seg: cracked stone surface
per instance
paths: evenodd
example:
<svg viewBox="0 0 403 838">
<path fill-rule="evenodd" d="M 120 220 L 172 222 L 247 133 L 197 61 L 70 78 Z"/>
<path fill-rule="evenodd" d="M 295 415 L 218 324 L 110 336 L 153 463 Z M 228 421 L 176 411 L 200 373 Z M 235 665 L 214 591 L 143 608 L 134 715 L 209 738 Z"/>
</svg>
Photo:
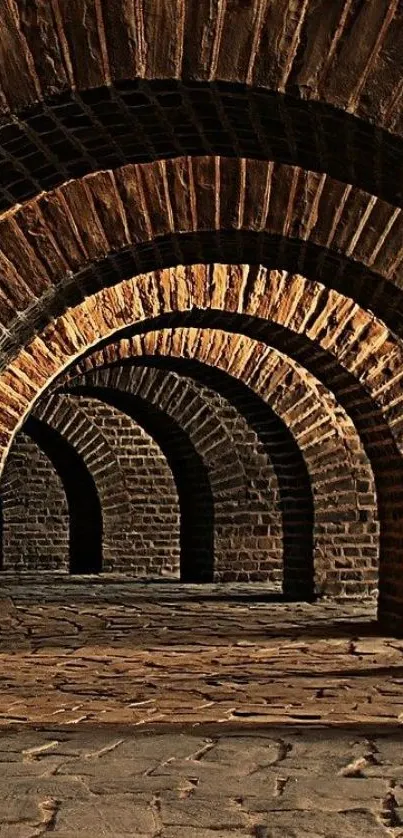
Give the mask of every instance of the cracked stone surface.
<svg viewBox="0 0 403 838">
<path fill-rule="evenodd" d="M 365 725 L 399 725 L 403 720 L 403 640 L 381 636 L 374 620 L 374 604 L 320 602 L 312 604 L 275 602 L 260 586 L 187 586 L 84 579 L 66 581 L 19 584 L 5 573 L 2 591 L 0 635 L 0 725 L 122 724 L 154 727 L 212 726 L 235 728 L 274 724 Z"/>
<path fill-rule="evenodd" d="M 116 578 L 19 579 L 4 573 L 1 596 L 0 647 L 0 838 L 76 838 L 140 836 L 144 838 L 383 838 L 403 838 L 403 640 L 380 636 L 374 617 L 374 603 L 321 602 L 312 604 L 279 602 L 259 585 L 191 586 L 170 583 L 142 584 Z"/>
<path fill-rule="evenodd" d="M 49 834 L 63 838 L 94 838 L 100 836 L 158 838 L 305 838 L 400 838 L 403 834 L 403 758 L 402 735 L 378 729 L 370 735 L 343 731 L 285 727 L 210 736 L 185 733 L 150 734 L 127 730 L 117 733 L 106 728 L 61 730 L 54 727 L 43 730 L 3 731 L 0 738 L 0 838 L 37 838 Z"/>
</svg>

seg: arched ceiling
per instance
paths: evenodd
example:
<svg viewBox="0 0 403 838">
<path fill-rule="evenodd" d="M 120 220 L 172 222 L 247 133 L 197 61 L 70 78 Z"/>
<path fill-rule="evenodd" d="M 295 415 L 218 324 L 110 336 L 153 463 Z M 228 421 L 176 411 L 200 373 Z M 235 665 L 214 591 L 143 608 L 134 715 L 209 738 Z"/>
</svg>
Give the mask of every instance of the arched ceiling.
<svg viewBox="0 0 403 838">
<path fill-rule="evenodd" d="M 0 79 L 4 109 L 27 105 L 70 89 L 86 90 L 126 79 L 188 79 L 208 81 L 219 79 L 277 90 L 297 92 L 301 98 L 322 100 L 382 122 L 388 126 L 395 124 L 391 111 L 399 102 L 401 57 L 401 4 L 396 0 L 379 0 L 375 3 L 336 0 L 331 5 L 324 0 L 303 0 L 297 6 L 290 0 L 189 0 L 53 0 L 49 4 L 39 0 L 3 0 L 3 64 Z"/>
<path fill-rule="evenodd" d="M 95 290 L 156 267 L 203 262 L 236 260 L 304 273 L 339 291 L 380 316 L 397 333 L 402 333 L 403 222 L 400 210 L 374 197 L 326 177 L 281 165 L 266 162 L 211 158 L 179 159 L 163 163 L 129 166 L 114 173 L 102 172 L 68 184 L 0 217 L 0 321 L 3 332 L 0 349 L 6 356 L 50 319 Z"/>
<path fill-rule="evenodd" d="M 130 163 L 197 154 L 264 158 L 294 164 L 359 186 L 398 205 L 403 199 L 401 151 L 402 45 L 402 10 L 400 0 L 303 0 L 298 4 L 288 0 L 117 0 L 1 0 L 0 87 L 0 208 L 4 209 L 77 176 Z"/>
<path fill-rule="evenodd" d="M 356 306 L 351 300 L 299 276 L 246 266 L 209 266 L 200 265 L 144 275 L 99 292 L 46 327 L 18 356 L 0 378 L 0 387 L 8 403 L 3 405 L 1 415 L 6 426 L 14 426 L 16 416 L 21 416 L 30 404 L 57 374 L 98 342 L 132 333 L 173 325 L 202 325 L 211 327 L 216 321 L 218 327 L 267 340 L 269 344 L 299 361 L 335 392 L 340 390 L 340 380 L 351 380 L 351 386 L 374 400 L 374 405 L 391 418 L 401 399 L 402 347 L 382 323 Z"/>
<path fill-rule="evenodd" d="M 166 327 L 190 327 L 240 333 L 239 363 L 246 364 L 244 338 L 258 339 L 295 359 L 328 387 L 353 420 L 373 465 L 384 516 L 401 518 L 401 401 L 403 317 L 403 119 L 403 6 L 397 0 L 170 0 L 1 0 L 0 67 L 0 427 L 2 451 L 41 391 L 72 362 L 100 342 Z M 400 544 L 397 523 L 383 528 L 384 564 Z M 215 344 L 212 359 L 225 350 L 225 342 Z M 395 597 L 383 582 L 383 597 Z"/>
</svg>

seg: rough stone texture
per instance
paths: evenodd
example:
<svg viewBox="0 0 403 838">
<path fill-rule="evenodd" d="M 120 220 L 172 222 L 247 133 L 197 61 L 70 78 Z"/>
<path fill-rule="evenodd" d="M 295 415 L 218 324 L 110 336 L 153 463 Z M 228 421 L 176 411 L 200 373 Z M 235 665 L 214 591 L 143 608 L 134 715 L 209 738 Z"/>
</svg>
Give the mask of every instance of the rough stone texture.
<svg viewBox="0 0 403 838">
<path fill-rule="evenodd" d="M 50 9 L 39 0 L 27 6 L 20 0 L 15 3 L 6 0 L 4 7 L 4 39 L 1 81 L 5 107 L 17 108 L 74 85 L 79 89 L 108 84 L 112 80 L 142 77 L 164 79 L 189 75 L 196 79 L 222 79 L 259 85 L 274 90 L 290 90 L 307 98 L 320 98 L 388 125 L 393 121 L 390 105 L 398 106 L 399 86 L 399 52 L 400 16 L 397 2 L 359 6 L 353 14 L 349 5 L 338 1 L 330 10 L 325 3 L 303 2 L 297 9 L 289 2 L 276 2 L 272 10 L 266 3 L 198 5 L 192 0 L 171 0 L 165 3 L 130 3 L 126 0 L 98 5 L 87 0 L 76 0 L 68 6 L 59 2 Z M 357 49 L 357 32 L 364 43 Z M 385 67 L 385 59 L 392 65 L 388 73 Z"/>
<path fill-rule="evenodd" d="M 358 184 L 399 204 L 402 198 L 401 183 L 402 12 L 398 0 L 354 4 L 346 0 L 305 0 L 297 4 L 289 0 L 220 3 L 189 0 L 95 2 L 91 0 L 46 3 L 41 0 L 4 0 L 2 7 L 2 49 L 0 69 L 0 108 L 4 119 L 0 131 L 2 204 L 4 208 L 77 175 L 130 162 L 204 153 L 233 154 L 290 162 Z"/>
<path fill-rule="evenodd" d="M 166 730 L 183 725 L 213 725 L 230 730 L 277 724 L 332 727 L 349 725 L 356 734 L 360 726 L 370 729 L 372 725 L 398 726 L 403 720 L 402 641 L 382 636 L 374 620 L 374 603 L 339 603 L 324 601 L 313 604 L 284 604 L 267 595 L 267 588 L 252 583 L 210 586 L 190 586 L 171 582 L 143 585 L 117 577 L 95 582 L 86 577 L 42 578 L 33 577 L 22 585 L 5 573 L 2 582 L 2 620 L 0 628 L 0 657 L 2 676 L 0 722 L 4 725 L 68 725 L 126 724 Z"/>
<path fill-rule="evenodd" d="M 6 732 L 0 737 L 0 836 L 6 838 L 34 838 L 51 833 L 60 838 L 69 838 L 76 834 L 88 838 L 99 835 L 174 838 L 337 838 L 397 838 L 401 835 L 403 787 L 401 745 L 402 733 L 389 733 L 379 728 L 370 733 L 275 728 L 271 730 L 227 734 L 223 732 L 207 735 L 196 731 L 192 733 L 142 734 L 127 730 L 113 732 L 106 730 L 59 730 L 53 725 L 44 731 Z"/>
<path fill-rule="evenodd" d="M 238 262 L 254 264 L 258 261 L 280 269 L 297 270 L 348 295 L 365 308 L 370 308 L 402 335 L 401 315 L 396 303 L 401 304 L 400 280 L 403 264 L 401 247 L 402 223 L 400 210 L 370 195 L 311 172 L 270 162 L 218 157 L 194 157 L 120 167 L 116 172 L 100 172 L 68 183 L 0 216 L 2 286 L 0 324 L 12 334 L 5 333 L 2 348 L 6 360 L 50 319 L 100 287 L 157 267 L 204 261 L 230 262 L 236 250 Z"/>
</svg>

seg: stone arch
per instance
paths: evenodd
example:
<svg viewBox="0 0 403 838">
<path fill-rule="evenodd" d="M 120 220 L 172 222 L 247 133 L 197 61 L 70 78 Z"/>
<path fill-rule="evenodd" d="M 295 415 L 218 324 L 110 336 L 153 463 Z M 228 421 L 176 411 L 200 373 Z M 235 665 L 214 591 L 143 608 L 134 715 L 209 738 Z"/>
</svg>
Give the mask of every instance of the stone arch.
<svg viewBox="0 0 403 838">
<path fill-rule="evenodd" d="M 285 576 L 288 593 L 300 590 L 301 582 L 314 562 L 316 592 L 338 595 L 372 593 L 377 584 L 378 544 L 378 526 L 375 487 L 371 468 L 353 424 L 327 391 L 306 372 L 277 352 L 268 352 L 265 347 L 246 342 L 245 351 L 258 359 L 263 350 L 265 360 L 260 362 L 261 373 L 253 391 L 243 382 L 241 370 L 237 371 L 239 378 L 235 378 L 226 359 L 233 353 L 227 340 L 224 364 L 217 352 L 214 366 L 210 366 L 208 358 L 197 360 L 202 338 L 194 329 L 190 339 L 182 328 L 181 341 L 186 347 L 187 355 L 184 359 L 178 352 L 178 341 L 171 335 L 148 334 L 141 347 L 138 342 L 133 356 L 130 341 L 106 346 L 104 350 L 90 356 L 71 372 L 69 386 L 86 381 L 102 384 L 106 382 L 123 389 L 136 388 L 138 368 L 144 365 L 174 370 L 180 374 L 193 377 L 217 389 L 244 415 L 265 446 L 276 468 L 282 500 Z M 295 566 L 286 552 L 301 549 Z M 214 330 L 207 336 L 213 351 L 217 334 Z M 315 517 L 308 504 L 313 491 L 315 502 Z M 315 549 L 309 532 L 310 528 L 314 531 Z"/>
<path fill-rule="evenodd" d="M 184 318 L 187 325 L 216 327 L 258 338 L 297 360 L 332 390 L 355 424 L 371 462 L 375 475 L 381 525 L 381 548 L 380 593 L 381 613 L 399 622 L 399 580 L 390 581 L 393 567 L 399 566 L 399 554 L 401 510 L 401 457 L 398 445 L 399 431 L 397 423 L 392 421 L 393 434 L 388 425 L 391 416 L 386 406 L 396 382 L 390 374 L 385 377 L 383 366 L 391 370 L 401 368 L 400 349 L 386 328 L 340 295 L 330 295 L 320 286 L 297 277 L 274 274 L 276 290 L 268 282 L 268 274 L 263 269 L 245 268 L 231 269 L 220 267 L 209 269 L 200 266 L 185 270 L 160 272 L 95 294 L 79 307 L 44 330 L 41 337 L 31 342 L 1 377 L 1 386 L 9 401 L 2 411 L 2 441 L 6 445 L 33 397 L 62 369 L 99 340 L 124 337 L 124 323 L 139 322 L 129 330 L 142 331 L 180 324 Z M 35 383 L 28 382 L 24 370 L 31 370 L 29 358 L 35 352 Z M 371 367 L 371 353 L 378 357 L 378 364 Z M 360 337 L 360 352 L 355 351 L 354 342 Z M 245 281 L 248 292 L 244 299 L 243 291 Z M 161 309 L 172 313 L 161 316 Z M 288 303 L 279 306 L 280 299 Z M 149 319 L 146 329 L 143 321 Z"/>
<path fill-rule="evenodd" d="M 225 427 L 222 405 L 210 403 L 215 394 L 197 390 L 194 383 L 181 381 L 174 375 L 162 377 L 157 380 L 142 381 L 131 391 L 165 411 L 188 436 L 207 468 L 215 507 L 214 579 L 230 581 L 243 577 L 278 582 L 281 577 L 281 524 L 279 520 L 277 477 L 271 471 L 269 463 L 265 463 L 265 489 L 267 480 L 267 498 L 253 498 L 252 478 L 245 470 L 252 471 L 252 456 L 257 462 L 261 455 L 243 434 L 246 450 L 251 453 L 241 461 L 244 446 L 234 441 L 233 433 Z M 114 548 L 120 531 L 125 528 L 124 511 L 132 512 L 125 475 L 103 434 L 87 417 L 83 403 L 65 393 L 55 393 L 38 405 L 34 414 L 45 418 L 76 446 L 96 480 L 102 504 L 104 523 L 104 560 L 110 541 Z M 304 512 L 309 504 L 309 484 L 307 480 L 302 489 Z M 253 479 L 263 481 L 263 467 L 255 463 Z M 236 557 L 245 554 L 250 550 L 249 569 Z M 300 584 L 299 591 L 306 595 L 313 596 L 311 586 Z M 116 565 L 116 560 L 107 556 L 104 564 Z M 271 520 L 264 527 L 261 520 L 262 514 Z M 294 477 L 298 478 L 300 468 L 297 460 Z M 113 382 L 104 382 L 104 387 L 114 388 Z M 304 538 L 303 527 L 299 532 L 299 540 Z M 239 434 L 245 430 L 239 427 L 234 429 Z M 309 572 L 309 567 L 303 566 L 303 573 Z M 288 585 L 287 594 L 291 596 L 291 589 Z M 182 553 L 189 549 L 184 545 Z M 234 415 L 229 420 L 234 424 Z"/>
<path fill-rule="evenodd" d="M 186 433 L 207 467 L 214 504 L 215 529 L 214 546 L 214 581 L 269 581 L 277 586 L 282 580 L 283 568 L 282 531 L 288 525 L 287 544 L 295 537 L 296 520 L 290 515 L 281 515 L 280 500 L 284 492 L 284 474 L 278 468 L 279 458 L 272 468 L 267 448 L 260 444 L 260 439 L 242 416 L 214 390 L 198 387 L 196 382 L 165 371 L 135 369 L 129 379 L 121 374 L 82 378 L 63 391 L 73 394 L 82 388 L 91 387 L 132 394 L 167 414 Z M 310 488 L 307 479 L 301 487 L 298 481 L 303 465 L 292 449 L 287 452 L 294 469 L 295 489 L 287 483 L 288 493 L 303 505 L 300 514 L 301 525 L 299 533 L 300 543 L 307 539 L 300 549 L 286 550 L 284 564 L 284 592 L 287 598 L 313 598 L 313 589 L 311 567 L 312 515 L 306 522 L 302 516 L 310 513 Z M 280 423 L 272 418 L 271 425 L 283 446 L 288 438 Z"/>
<path fill-rule="evenodd" d="M 103 529 L 103 557 L 108 563 L 108 545 L 125 520 L 130 520 L 131 510 L 129 494 L 124 474 L 110 446 L 102 433 L 87 416 L 84 409 L 75 401 L 72 405 L 68 398 L 54 394 L 40 401 L 32 415 L 56 430 L 74 449 L 84 462 L 95 483 L 102 507 Z"/>
<path fill-rule="evenodd" d="M 0 483 L 0 506 L 2 521 L 0 542 L 2 555 L 0 567 L 2 574 L 19 574 L 44 572 L 61 573 L 69 573 L 69 512 L 66 494 L 61 478 L 47 456 L 29 436 L 21 430 L 16 436 L 7 459 Z"/>
<path fill-rule="evenodd" d="M 115 468 L 107 468 L 106 476 L 102 462 L 99 466 L 95 457 L 95 478 L 102 483 L 105 477 L 108 481 L 100 501 L 108 507 L 104 513 L 103 570 L 106 581 L 112 574 L 126 577 L 146 579 L 179 578 L 180 570 L 180 509 L 177 489 L 169 463 L 158 444 L 141 426 L 125 413 L 101 400 L 82 396 L 78 397 L 65 394 L 63 399 L 72 415 L 85 415 L 89 421 L 87 438 L 84 444 L 84 452 L 93 450 L 100 435 L 109 453 L 111 464 L 115 463 Z"/>
<path fill-rule="evenodd" d="M 321 175 L 288 166 L 256 160 L 210 157 L 194 157 L 121 167 L 115 171 L 100 172 L 69 183 L 2 216 L 0 223 L 2 284 L 0 288 L 0 323 L 3 328 L 2 353 L 5 360 L 15 354 L 17 346 L 42 329 L 47 322 L 101 287 L 112 285 L 145 271 L 182 264 L 227 262 L 236 256 L 238 262 L 297 271 L 352 298 L 358 305 L 374 311 L 396 334 L 403 335 L 401 278 L 403 274 L 403 217 L 400 210 L 366 193 Z"/>
</svg>

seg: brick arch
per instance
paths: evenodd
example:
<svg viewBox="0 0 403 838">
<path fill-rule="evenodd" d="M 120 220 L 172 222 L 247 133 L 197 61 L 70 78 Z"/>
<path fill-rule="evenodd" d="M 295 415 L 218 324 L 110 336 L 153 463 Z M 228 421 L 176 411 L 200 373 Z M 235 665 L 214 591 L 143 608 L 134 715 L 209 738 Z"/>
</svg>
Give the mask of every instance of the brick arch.
<svg viewBox="0 0 403 838">
<path fill-rule="evenodd" d="M 72 446 L 82 459 L 95 482 L 102 507 L 103 525 L 103 535 L 105 540 L 111 539 L 123 520 L 131 517 L 131 508 L 129 494 L 124 474 L 113 451 L 102 433 L 94 424 L 75 400 L 73 404 L 68 398 L 53 394 L 37 405 L 32 416 L 53 428 Z"/>
<path fill-rule="evenodd" d="M 213 348 L 215 341 L 221 337 L 214 331 L 207 337 L 214 356 L 214 366 L 210 366 L 206 352 L 203 363 L 198 358 L 203 336 L 194 329 L 191 335 L 181 329 L 181 343 L 186 346 L 186 359 L 178 351 L 178 341 L 173 334 L 152 334 L 149 341 L 132 346 L 130 341 L 110 345 L 88 357 L 70 373 L 67 387 L 86 380 L 101 384 L 107 381 L 116 386 L 129 389 L 137 384 L 138 367 L 153 366 L 160 370 L 172 369 L 184 376 L 190 376 L 223 394 L 245 417 L 257 434 L 272 458 L 278 477 L 283 514 L 285 588 L 290 594 L 301 589 L 301 576 L 306 580 L 308 568 L 315 577 L 315 592 L 335 595 L 352 594 L 370 594 L 377 588 L 379 545 L 377 506 L 372 469 L 352 422 L 328 391 L 298 365 L 281 355 L 251 341 L 245 343 L 244 352 L 256 358 L 261 371 L 253 390 L 243 382 L 241 369 L 232 375 L 231 364 L 235 351 L 227 340 L 224 362 Z M 312 491 L 315 503 L 315 517 L 313 511 Z M 237 337 L 231 341 L 236 346 Z"/>
<path fill-rule="evenodd" d="M 47 328 L 21 352 L 0 378 L 0 389 L 8 398 L 0 413 L 3 450 L 5 450 L 20 421 L 42 389 L 60 372 L 98 341 L 123 338 L 125 326 L 132 332 L 183 325 L 216 327 L 231 332 L 239 332 L 264 342 L 292 357 L 309 370 L 331 390 L 353 420 L 372 465 L 376 482 L 381 528 L 380 615 L 399 624 L 401 617 L 400 584 L 393 571 L 400 572 L 400 528 L 403 515 L 401 494 L 402 466 L 399 445 L 399 409 L 396 397 L 390 405 L 391 394 L 400 392 L 398 374 L 402 366 L 400 348 L 386 328 L 373 317 L 357 309 L 353 302 L 304 279 L 242 266 L 238 268 L 193 266 L 189 269 L 157 272 L 100 292 Z M 355 346 L 359 338 L 359 352 Z"/>
<path fill-rule="evenodd" d="M 0 481 L 1 549 L 2 554 L 0 567 L 2 573 L 18 573 L 26 571 L 46 571 L 67 573 L 69 568 L 69 513 L 66 495 L 61 478 L 46 455 L 30 437 L 21 431 L 16 435 Z M 40 485 L 46 485 L 46 493 L 37 490 Z"/>
<path fill-rule="evenodd" d="M 330 175 L 339 181 L 359 187 L 397 206 L 401 206 L 403 199 L 400 183 L 402 138 L 325 102 L 307 101 L 281 92 L 221 81 L 151 80 L 122 80 L 113 86 L 93 88 L 87 92 L 73 92 L 48 98 L 33 110 L 24 108 L 3 119 L 0 129 L 0 148 L 8 163 L 1 171 L 0 194 L 0 212 L 66 182 L 78 174 L 83 175 L 132 163 L 146 163 L 178 157 L 212 154 L 275 161 Z"/>
<path fill-rule="evenodd" d="M 147 368 L 130 370 L 126 368 L 96 377 L 82 377 L 62 392 L 80 392 L 81 387 L 102 387 L 138 396 L 167 413 L 190 438 L 207 467 L 215 508 L 214 576 L 216 581 L 252 580 L 279 583 L 283 576 L 283 590 L 287 598 L 313 598 L 312 551 L 312 504 L 310 487 L 303 461 L 281 421 L 268 409 L 269 421 L 265 423 L 267 433 L 275 434 L 275 444 L 281 447 L 283 457 L 270 457 L 269 446 L 261 443 L 262 437 L 227 402 L 217 397 L 217 390 L 207 390 L 204 384 L 201 393 L 195 382 L 171 372 Z M 284 561 L 282 545 L 283 535 L 285 540 Z M 285 496 L 289 505 L 284 508 Z"/>
<path fill-rule="evenodd" d="M 3 328 L 2 345 L 3 364 L 15 354 L 16 348 L 45 326 L 52 319 L 93 292 L 149 270 L 185 264 L 234 261 L 251 264 L 296 271 L 354 299 L 357 304 L 376 313 L 396 334 L 403 335 L 401 282 L 403 273 L 403 216 L 400 210 L 366 193 L 329 178 L 291 166 L 252 160 L 209 157 L 194 157 L 121 167 L 115 171 L 100 172 L 69 183 L 1 217 L 0 221 L 1 254 L 0 324 Z"/>
<path fill-rule="evenodd" d="M 59 430 L 36 416 L 30 416 L 24 424 L 23 431 L 46 456 L 61 480 L 66 497 L 69 516 L 69 573 L 99 573 L 102 568 L 102 542 L 103 526 L 101 505 L 94 479 L 81 456 L 74 447 Z M 15 488 L 11 473 L 9 473 L 2 485 L 2 496 L 7 499 L 8 507 Z"/>
<path fill-rule="evenodd" d="M 98 399 L 128 415 L 143 428 L 157 443 L 167 460 L 177 487 L 180 510 L 180 522 L 181 526 L 180 539 L 181 546 L 180 571 L 182 581 L 191 582 L 203 582 L 212 581 L 214 572 L 214 536 L 215 504 L 208 469 L 188 434 L 173 417 L 156 405 L 136 394 L 122 392 L 106 387 L 85 385 L 73 391 L 78 395 Z"/>
<path fill-rule="evenodd" d="M 398 1 L 360 4 L 353 10 L 341 2 L 303 2 L 298 10 L 290 3 L 209 3 L 196 0 L 172 0 L 163 3 L 118 1 L 111 3 L 45 4 L 39 1 L 7 0 L 3 12 L 4 45 L 0 67 L 0 103 L 2 111 L 15 117 L 6 124 L 5 138 L 11 151 L 23 145 L 25 153 L 6 191 L 20 199 L 33 168 L 33 188 L 53 180 L 59 167 L 74 175 L 95 164 L 99 167 L 131 154 L 167 154 L 167 134 L 176 153 L 190 152 L 196 142 L 223 147 L 250 148 L 254 128 L 260 141 L 268 135 L 276 137 L 275 151 L 280 156 L 296 146 L 302 135 L 301 152 L 306 158 L 311 145 L 317 146 L 316 157 L 326 166 L 334 158 L 350 157 L 346 169 L 374 169 L 376 181 L 392 183 L 390 173 L 396 166 L 395 144 L 403 131 L 399 117 L 401 94 L 401 18 Z M 45 154 L 52 134 L 57 134 L 50 154 Z M 241 100 L 244 89 L 256 99 Z M 236 132 L 235 111 L 243 130 Z M 337 154 L 333 151 L 336 137 L 341 143 Z M 292 120 L 293 109 L 297 114 L 298 131 Z M 270 108 L 270 94 L 276 101 L 276 108 Z M 262 112 L 268 116 L 266 122 L 257 118 Z M 313 116 L 324 116 L 319 126 Z M 384 136 L 380 128 L 396 133 Z M 228 104 L 222 90 L 230 92 Z M 388 165 L 389 147 L 393 165 Z"/>
</svg>

